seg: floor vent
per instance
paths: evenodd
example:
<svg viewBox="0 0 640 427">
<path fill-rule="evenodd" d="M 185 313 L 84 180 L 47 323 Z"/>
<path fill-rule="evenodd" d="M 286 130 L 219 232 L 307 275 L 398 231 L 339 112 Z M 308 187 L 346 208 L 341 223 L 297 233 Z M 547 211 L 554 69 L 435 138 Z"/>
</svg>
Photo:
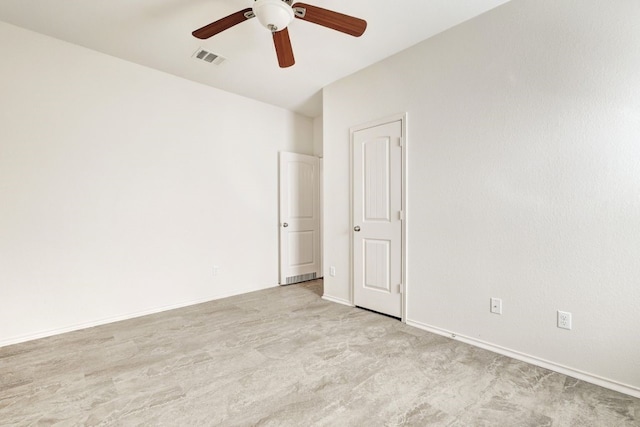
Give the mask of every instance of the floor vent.
<svg viewBox="0 0 640 427">
<path fill-rule="evenodd" d="M 316 272 L 312 272 L 314 273 L 302 274 L 304 275 L 291 276 L 286 278 L 286 285 L 303 282 L 306 281 L 313 280 L 317 278 Z"/>
<path fill-rule="evenodd" d="M 201 60 L 205 62 L 217 65 L 221 64 L 225 59 L 225 58 L 221 56 L 206 50 L 200 47 L 192 56 L 194 59 Z"/>
</svg>

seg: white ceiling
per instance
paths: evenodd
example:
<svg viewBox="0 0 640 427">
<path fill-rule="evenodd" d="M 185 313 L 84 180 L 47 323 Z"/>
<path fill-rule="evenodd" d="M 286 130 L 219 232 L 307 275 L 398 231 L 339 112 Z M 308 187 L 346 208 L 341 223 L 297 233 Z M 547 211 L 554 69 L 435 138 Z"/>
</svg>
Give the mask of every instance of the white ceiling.
<svg viewBox="0 0 640 427">
<path fill-rule="evenodd" d="M 362 37 L 356 38 L 297 19 L 288 27 L 297 64 L 287 69 L 279 69 L 271 35 L 256 19 L 249 20 L 207 40 L 196 39 L 190 34 L 193 30 L 251 5 L 252 0 L 3 0 L 0 4 L 0 20 L 72 43 L 178 76 L 314 117 L 322 113 L 321 90 L 324 86 L 447 29 L 508 1 L 504 0 L 303 0 L 307 3 L 365 19 L 369 26 Z M 228 59 L 218 66 L 191 59 L 192 55 L 201 46 Z"/>
</svg>

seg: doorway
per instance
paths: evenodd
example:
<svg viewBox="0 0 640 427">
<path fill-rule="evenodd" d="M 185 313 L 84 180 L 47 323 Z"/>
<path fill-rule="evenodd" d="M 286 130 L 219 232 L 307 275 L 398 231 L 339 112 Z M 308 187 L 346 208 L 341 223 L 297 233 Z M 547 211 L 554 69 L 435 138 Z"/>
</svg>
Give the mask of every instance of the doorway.
<svg viewBox="0 0 640 427">
<path fill-rule="evenodd" d="M 280 152 L 279 169 L 280 262 L 280 285 L 286 285 L 315 279 L 321 277 L 320 226 L 320 190 L 319 167 L 318 158 L 313 156 L 284 152 Z"/>
<path fill-rule="evenodd" d="M 406 114 L 388 119 L 356 127 L 351 129 L 352 155 L 351 169 L 352 209 L 351 233 L 352 237 L 352 288 L 354 305 L 404 320 L 405 314 L 405 201 Z"/>
</svg>

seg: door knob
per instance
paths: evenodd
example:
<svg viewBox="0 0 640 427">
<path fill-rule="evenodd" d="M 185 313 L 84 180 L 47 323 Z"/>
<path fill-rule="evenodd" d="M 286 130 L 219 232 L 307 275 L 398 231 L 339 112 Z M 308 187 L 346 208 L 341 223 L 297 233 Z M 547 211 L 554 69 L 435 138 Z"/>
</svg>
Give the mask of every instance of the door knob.
<svg viewBox="0 0 640 427">
<path fill-rule="evenodd" d="M 283 223 L 282 226 L 286 228 L 287 226 L 288 228 L 288 223 L 284 222 L 286 223 Z"/>
<path fill-rule="evenodd" d="M 360 226 L 355 226 L 354 229 L 354 231 L 359 232 L 361 230 Z"/>
</svg>

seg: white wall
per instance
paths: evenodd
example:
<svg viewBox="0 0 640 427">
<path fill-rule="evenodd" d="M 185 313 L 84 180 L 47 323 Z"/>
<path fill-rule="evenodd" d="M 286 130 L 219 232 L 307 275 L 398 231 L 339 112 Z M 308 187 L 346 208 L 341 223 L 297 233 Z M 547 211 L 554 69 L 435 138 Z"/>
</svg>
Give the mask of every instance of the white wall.
<svg viewBox="0 0 640 427">
<path fill-rule="evenodd" d="M 323 257 L 322 255 L 324 250 L 323 247 L 324 241 L 323 237 L 324 199 L 323 200 L 324 189 L 323 184 L 324 166 L 322 158 L 323 154 L 323 120 L 321 115 L 313 119 L 313 142 L 314 148 L 313 152 L 314 156 L 319 157 L 319 175 L 320 181 L 319 185 L 320 199 L 319 204 L 320 202 L 320 250 L 321 254 L 320 259 L 320 271 L 318 277 L 323 277 L 324 273 Z"/>
<path fill-rule="evenodd" d="M 0 345 L 96 323 L 277 285 L 278 277 L 277 163 L 279 150 L 313 154 L 313 121 L 287 111 L 181 79 L 18 28 L 0 22 L 0 205 Z M 213 276 L 213 265 L 219 266 L 219 275 Z"/>
<path fill-rule="evenodd" d="M 640 36 L 640 3 L 631 1 L 565 0 L 515 0 L 327 87 L 324 91 L 324 149 L 325 181 L 325 269 L 336 265 L 337 277 L 325 276 L 325 295 L 334 300 L 349 301 L 349 127 L 402 112 L 408 112 L 408 320 L 412 324 L 442 333 L 456 333 L 469 341 L 559 369 L 640 396 L 640 334 Z M 556 328 L 557 309 L 573 312 L 573 331 Z M 489 313 L 489 297 L 503 298 L 504 314 L 500 316 Z"/>
<path fill-rule="evenodd" d="M 313 119 L 313 131 L 314 151 L 314 155 L 318 157 L 323 157 L 323 120 L 322 116 L 318 116 Z"/>
</svg>

